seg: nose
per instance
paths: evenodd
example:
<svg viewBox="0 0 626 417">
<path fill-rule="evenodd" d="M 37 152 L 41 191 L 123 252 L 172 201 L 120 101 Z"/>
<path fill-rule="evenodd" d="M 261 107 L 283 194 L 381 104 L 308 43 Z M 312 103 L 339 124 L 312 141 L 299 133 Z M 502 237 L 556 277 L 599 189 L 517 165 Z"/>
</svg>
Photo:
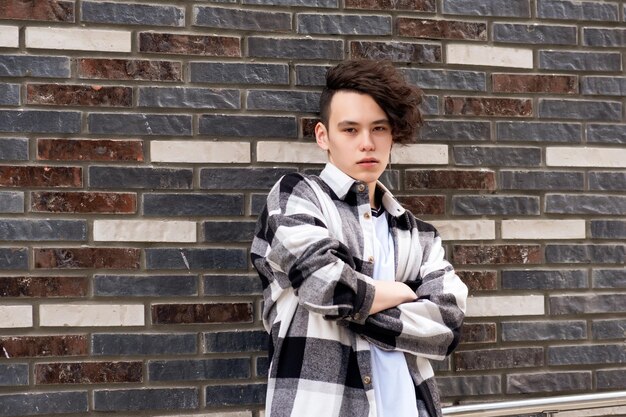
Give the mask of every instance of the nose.
<svg viewBox="0 0 626 417">
<path fill-rule="evenodd" d="M 371 132 L 367 131 L 363 131 L 361 135 L 361 136 L 359 144 L 359 149 L 363 151 L 370 151 L 375 149 L 375 145 Z"/>
</svg>

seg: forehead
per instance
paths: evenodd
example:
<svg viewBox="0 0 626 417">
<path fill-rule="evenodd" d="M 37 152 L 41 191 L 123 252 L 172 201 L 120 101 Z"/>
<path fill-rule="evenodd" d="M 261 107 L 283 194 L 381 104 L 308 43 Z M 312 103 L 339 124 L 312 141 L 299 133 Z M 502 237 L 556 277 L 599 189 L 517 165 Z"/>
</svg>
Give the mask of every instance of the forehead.
<svg viewBox="0 0 626 417">
<path fill-rule="evenodd" d="M 368 124 L 374 122 L 378 122 L 382 120 L 389 120 L 385 112 L 370 95 L 353 91 L 345 90 L 341 90 L 334 94 L 330 103 L 329 122 L 334 124 L 348 121 L 361 124 Z"/>
</svg>

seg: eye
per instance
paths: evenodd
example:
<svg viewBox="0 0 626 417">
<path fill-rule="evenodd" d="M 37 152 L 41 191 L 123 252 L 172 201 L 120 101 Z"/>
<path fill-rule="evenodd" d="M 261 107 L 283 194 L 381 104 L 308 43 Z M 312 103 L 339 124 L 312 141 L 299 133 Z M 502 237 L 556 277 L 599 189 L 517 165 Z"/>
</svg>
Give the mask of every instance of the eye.
<svg viewBox="0 0 626 417">
<path fill-rule="evenodd" d="M 355 134 L 357 132 L 355 128 L 351 127 L 346 127 L 348 128 L 344 128 L 343 131 L 344 132 L 348 134 Z"/>
<path fill-rule="evenodd" d="M 390 129 L 388 127 L 384 125 L 379 125 L 381 126 L 375 126 L 373 130 L 377 132 L 386 132 Z"/>
</svg>

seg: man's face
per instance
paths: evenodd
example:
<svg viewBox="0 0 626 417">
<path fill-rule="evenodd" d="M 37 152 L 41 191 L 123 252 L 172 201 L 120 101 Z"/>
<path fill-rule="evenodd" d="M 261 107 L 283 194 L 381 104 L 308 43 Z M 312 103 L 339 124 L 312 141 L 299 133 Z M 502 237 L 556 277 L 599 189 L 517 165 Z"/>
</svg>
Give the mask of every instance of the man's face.
<svg viewBox="0 0 626 417">
<path fill-rule="evenodd" d="M 392 130 L 387 116 L 383 110 L 370 95 L 349 91 L 339 91 L 334 94 L 330 104 L 328 127 L 319 122 L 315 129 L 317 143 L 323 149 L 328 151 L 330 162 L 351 177 L 373 186 L 385 169 L 388 163 L 392 142 Z"/>
</svg>

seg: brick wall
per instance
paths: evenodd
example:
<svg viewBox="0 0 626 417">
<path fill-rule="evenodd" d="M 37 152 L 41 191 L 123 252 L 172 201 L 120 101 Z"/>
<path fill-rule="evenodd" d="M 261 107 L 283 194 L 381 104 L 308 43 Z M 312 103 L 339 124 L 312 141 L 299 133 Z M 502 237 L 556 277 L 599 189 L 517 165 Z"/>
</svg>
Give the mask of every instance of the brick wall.
<svg viewBox="0 0 626 417">
<path fill-rule="evenodd" d="M 418 143 L 394 149 L 392 169 L 384 176 L 404 204 L 442 231 L 449 256 L 472 291 L 463 342 L 456 354 L 436 367 L 446 403 L 486 401 L 548 395 L 626 389 L 626 244 L 625 15 L 625 1 L 491 0 L 164 0 L 139 1 L 47 0 L 1 0 L 0 11 L 0 416 L 115 413 L 106 415 L 193 415 L 257 417 L 263 401 L 266 339 L 260 323 L 260 285 L 247 259 L 255 218 L 271 185 L 287 171 L 319 171 L 326 157 L 311 141 L 318 97 L 326 68 L 345 57 L 390 58 L 425 92 L 426 123 Z"/>
</svg>

